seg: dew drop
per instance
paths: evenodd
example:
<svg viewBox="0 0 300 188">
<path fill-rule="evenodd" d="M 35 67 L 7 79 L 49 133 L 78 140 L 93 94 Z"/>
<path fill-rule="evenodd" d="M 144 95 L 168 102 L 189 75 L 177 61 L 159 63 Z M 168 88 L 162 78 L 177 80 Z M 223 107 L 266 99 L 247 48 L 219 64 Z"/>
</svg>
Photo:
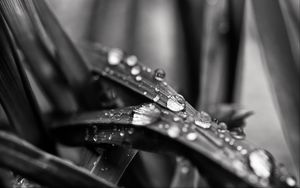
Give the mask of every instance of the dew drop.
<svg viewBox="0 0 300 188">
<path fill-rule="evenodd" d="M 189 167 L 185 166 L 184 165 L 181 169 L 181 173 L 186 174 L 189 172 Z"/>
<path fill-rule="evenodd" d="M 145 90 L 143 93 L 143 95 L 147 95 L 148 94 Z"/>
<path fill-rule="evenodd" d="M 119 49 L 111 49 L 108 53 L 108 58 L 107 56 L 108 62 L 108 64 L 113 66 L 118 65 L 121 61 L 123 57 L 123 52 Z"/>
<path fill-rule="evenodd" d="M 150 73 L 152 72 L 151 68 L 146 68 L 146 70 L 149 74 Z"/>
<path fill-rule="evenodd" d="M 175 116 L 174 118 L 173 116 L 173 121 L 177 122 L 181 120 L 181 118 L 177 116 Z"/>
<path fill-rule="evenodd" d="M 272 159 L 269 153 L 264 150 L 257 150 L 253 151 L 248 155 L 249 165 L 252 170 L 258 177 L 263 178 L 269 178 L 271 175 L 273 167 L 273 164 Z"/>
<path fill-rule="evenodd" d="M 134 133 L 134 129 L 132 128 L 131 127 L 128 131 L 128 134 L 133 134 Z"/>
<path fill-rule="evenodd" d="M 185 99 L 180 95 L 174 95 L 170 97 L 167 101 L 167 108 L 172 111 L 177 112 L 181 111 L 185 109 Z"/>
<path fill-rule="evenodd" d="M 165 71 L 161 69 L 156 69 L 154 72 L 154 79 L 158 81 L 163 81 L 166 75 Z"/>
<path fill-rule="evenodd" d="M 198 138 L 198 137 L 197 133 L 193 132 L 189 133 L 186 135 L 187 140 L 194 141 Z"/>
<path fill-rule="evenodd" d="M 202 111 L 196 115 L 194 123 L 199 127 L 202 128 L 207 129 L 211 127 L 211 116 L 210 118 L 209 114 L 206 113 Z"/>
<path fill-rule="evenodd" d="M 96 135 L 93 136 L 93 141 L 96 142 L 98 141 L 98 136 Z"/>
<path fill-rule="evenodd" d="M 200 120 L 195 120 L 195 124 L 199 127 L 202 128 L 207 129 L 211 127 L 211 123 L 209 122 L 204 122 Z"/>
<path fill-rule="evenodd" d="M 294 177 L 288 176 L 285 181 L 287 185 L 291 187 L 295 187 L 296 185 L 296 179 Z"/>
<path fill-rule="evenodd" d="M 156 91 L 154 92 L 160 92 L 160 90 L 158 86 L 156 86 L 154 90 Z"/>
<path fill-rule="evenodd" d="M 124 132 L 120 132 L 120 136 L 122 137 L 126 134 Z"/>
<path fill-rule="evenodd" d="M 158 102 L 160 99 L 159 95 L 156 95 L 153 99 L 154 102 Z"/>
<path fill-rule="evenodd" d="M 240 151 L 242 155 L 245 155 L 249 152 L 245 149 L 243 149 Z"/>
<path fill-rule="evenodd" d="M 131 68 L 131 73 L 132 75 L 136 75 L 140 74 L 141 70 L 141 67 L 138 65 L 135 66 Z"/>
<path fill-rule="evenodd" d="M 178 137 L 180 133 L 180 129 L 176 126 L 171 126 L 167 131 L 168 135 L 173 138 L 174 138 Z"/>
<path fill-rule="evenodd" d="M 129 56 L 125 59 L 126 64 L 131 67 L 136 65 L 138 61 L 137 57 L 133 55 Z"/>
<path fill-rule="evenodd" d="M 224 122 L 220 122 L 218 126 L 218 131 L 221 132 L 226 132 L 227 130 L 227 126 Z"/>
<path fill-rule="evenodd" d="M 144 126 L 142 125 L 147 125 L 153 123 L 159 119 L 161 111 L 160 113 L 160 111 L 155 105 L 151 104 L 145 104 L 147 105 L 143 105 L 137 109 L 136 108 L 133 112 L 132 124 L 137 125 Z"/>
<path fill-rule="evenodd" d="M 137 81 L 141 81 L 142 79 L 143 78 L 139 75 L 135 77 L 136 82 Z"/>
<path fill-rule="evenodd" d="M 243 128 L 239 127 L 240 128 L 236 128 L 230 132 L 233 138 L 234 137 L 236 139 L 241 140 L 245 139 L 246 136 L 244 132 Z"/>
</svg>

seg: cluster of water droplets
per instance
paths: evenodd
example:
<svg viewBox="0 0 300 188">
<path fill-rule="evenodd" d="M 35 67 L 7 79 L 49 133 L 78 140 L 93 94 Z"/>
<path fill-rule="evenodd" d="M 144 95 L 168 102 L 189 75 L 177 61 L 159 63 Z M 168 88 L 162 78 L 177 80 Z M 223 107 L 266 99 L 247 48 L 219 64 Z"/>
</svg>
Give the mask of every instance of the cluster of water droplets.
<svg viewBox="0 0 300 188">
<path fill-rule="evenodd" d="M 257 150 L 250 152 L 240 144 L 236 144 L 236 140 L 244 139 L 245 135 L 242 129 L 237 129 L 231 132 L 230 136 L 228 136 L 228 126 L 223 122 L 217 123 L 217 131 L 215 133 L 219 138 L 245 156 L 247 155 L 249 166 L 255 176 L 250 174 L 248 178 L 250 182 L 257 182 L 259 177 L 262 185 L 267 185 L 268 182 L 274 168 L 272 157 L 265 150 Z M 191 118 L 185 113 L 186 103 L 185 99 L 179 94 L 172 95 L 167 96 L 166 107 L 171 111 L 176 113 L 180 116 L 175 116 L 173 120 L 176 122 L 183 120 L 188 121 L 194 121 L 192 123 L 201 129 L 207 129 L 211 130 L 213 122 L 209 114 L 202 112 L 197 113 L 195 117 Z M 139 108 L 134 110 L 132 121 L 133 126 L 134 125 L 142 126 L 151 124 L 157 121 L 160 117 L 161 111 L 154 104 L 147 104 L 149 105 L 144 105 Z M 190 127 L 187 123 L 180 127 L 176 124 L 159 124 L 159 128 L 166 129 L 166 134 L 172 138 L 180 137 L 184 133 L 185 140 L 196 141 L 199 136 L 197 132 L 190 130 Z M 151 69 L 142 67 L 138 64 L 138 60 L 136 56 L 127 56 L 124 61 L 130 68 L 130 73 L 135 79 L 138 82 L 142 81 L 141 71 L 145 71 L 152 73 Z M 115 66 L 122 62 L 123 56 L 123 52 L 117 49 L 112 49 L 108 54 L 108 62 L 110 66 Z M 163 85 L 168 85 L 164 81 L 166 74 L 164 70 L 160 69 L 156 69 L 153 74 L 153 79 L 158 82 L 158 84 L 163 83 Z M 246 167 L 244 163 L 238 160 L 233 161 L 233 166 L 241 176 L 246 175 Z M 154 87 L 154 93 L 157 94 L 151 99 L 155 102 L 159 102 L 161 100 L 160 93 L 160 89 L 158 85 Z M 286 179 L 286 184 L 292 187 L 296 184 L 295 179 L 289 176 Z M 147 95 L 148 91 L 144 91 L 143 94 Z M 168 113 L 167 111 L 163 111 L 163 113 Z M 191 120 L 185 120 L 189 118 Z"/>
</svg>

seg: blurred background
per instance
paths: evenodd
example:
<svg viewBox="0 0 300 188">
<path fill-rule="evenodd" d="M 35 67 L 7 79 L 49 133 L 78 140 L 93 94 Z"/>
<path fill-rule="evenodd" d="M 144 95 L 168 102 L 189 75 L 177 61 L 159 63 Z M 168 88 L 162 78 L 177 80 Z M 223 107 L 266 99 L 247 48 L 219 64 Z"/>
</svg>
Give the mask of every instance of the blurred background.
<svg viewBox="0 0 300 188">
<path fill-rule="evenodd" d="M 299 43 L 299 0 L 251 0 L 247 1 L 237 0 L 111 0 L 49 0 L 48 3 L 73 41 L 79 45 L 83 43 L 100 43 L 110 47 L 117 47 L 137 56 L 143 63 L 152 68 L 162 68 L 166 71 L 168 82 L 194 106 L 198 109 L 214 112 L 214 109 L 224 106 L 233 106 L 255 112 L 246 121 L 245 133 L 249 141 L 259 147 L 265 148 L 271 152 L 279 162 L 284 163 L 290 171 L 297 175 L 299 181 L 299 69 L 300 56 Z"/>
</svg>

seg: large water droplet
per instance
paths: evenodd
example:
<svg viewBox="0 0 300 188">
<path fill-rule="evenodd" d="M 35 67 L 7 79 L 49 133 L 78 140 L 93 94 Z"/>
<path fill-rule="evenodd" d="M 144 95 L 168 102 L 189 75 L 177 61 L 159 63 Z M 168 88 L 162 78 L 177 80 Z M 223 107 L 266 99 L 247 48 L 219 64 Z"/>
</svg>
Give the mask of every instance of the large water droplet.
<svg viewBox="0 0 300 188">
<path fill-rule="evenodd" d="M 133 55 L 129 56 L 125 59 L 126 64 L 131 67 L 136 65 L 138 61 L 137 57 Z"/>
<path fill-rule="evenodd" d="M 171 126 L 167 131 L 168 135 L 173 138 L 174 138 L 178 137 L 180 133 L 180 129 L 176 126 Z"/>
<path fill-rule="evenodd" d="M 137 125 L 147 125 L 153 123 L 159 119 L 161 111 L 153 104 L 145 104 L 147 105 L 143 105 L 139 108 L 134 110 L 132 121 L 132 124 Z"/>
<path fill-rule="evenodd" d="M 269 178 L 271 175 L 273 167 L 273 162 L 270 154 L 264 150 L 255 150 L 250 153 L 248 157 L 249 163 L 249 165 L 252 170 L 258 177 L 263 178 Z"/>
<path fill-rule="evenodd" d="M 107 56 L 108 64 L 113 66 L 115 65 L 118 65 L 121 61 L 123 57 L 123 52 L 119 49 L 111 49 L 108 53 L 108 58 Z"/>
<path fill-rule="evenodd" d="M 163 81 L 166 75 L 165 71 L 161 69 L 156 69 L 154 72 L 154 79 L 158 81 Z"/>
<path fill-rule="evenodd" d="M 131 73 L 132 75 L 136 75 L 140 74 L 141 70 L 141 67 L 138 65 L 131 68 Z"/>
<path fill-rule="evenodd" d="M 185 109 L 185 99 L 180 95 L 174 95 L 170 97 L 167 101 L 167 108 L 171 110 L 172 111 L 176 112 L 181 111 Z"/>
</svg>

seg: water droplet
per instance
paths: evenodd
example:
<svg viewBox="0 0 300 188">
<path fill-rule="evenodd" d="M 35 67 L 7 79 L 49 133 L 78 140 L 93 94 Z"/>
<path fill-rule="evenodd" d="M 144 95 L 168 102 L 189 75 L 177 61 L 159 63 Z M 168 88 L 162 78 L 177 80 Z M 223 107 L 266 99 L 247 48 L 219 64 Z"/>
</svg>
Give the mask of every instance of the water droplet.
<svg viewBox="0 0 300 188">
<path fill-rule="evenodd" d="M 205 112 L 201 111 L 199 114 L 198 112 L 195 118 L 195 124 L 201 128 L 207 129 L 211 127 L 211 117 Z"/>
<path fill-rule="evenodd" d="M 188 130 L 188 128 L 187 127 L 183 127 L 182 130 L 182 132 L 187 132 Z"/>
<path fill-rule="evenodd" d="M 137 81 L 141 81 L 142 79 L 143 78 L 139 75 L 135 77 L 136 82 Z"/>
<path fill-rule="evenodd" d="M 180 95 L 174 95 L 170 97 L 167 101 L 167 108 L 171 110 L 172 111 L 176 112 L 181 111 L 185 109 L 185 99 Z"/>
<path fill-rule="evenodd" d="M 158 86 L 155 87 L 155 92 L 160 92 L 160 90 Z"/>
<path fill-rule="evenodd" d="M 119 49 L 112 49 L 108 52 L 108 56 L 107 58 L 109 65 L 113 65 L 111 66 L 118 65 L 120 63 L 123 57 L 123 52 Z"/>
<path fill-rule="evenodd" d="M 225 137 L 224 140 L 226 142 L 230 142 L 231 138 L 230 140 L 230 137 Z"/>
<path fill-rule="evenodd" d="M 173 138 L 174 138 L 178 137 L 180 133 L 180 129 L 176 126 L 171 126 L 167 131 L 168 135 Z"/>
<path fill-rule="evenodd" d="M 242 155 L 245 155 L 249 152 L 245 149 L 243 149 L 240 151 Z"/>
<path fill-rule="evenodd" d="M 244 148 L 240 145 L 239 145 L 235 147 L 237 148 L 236 149 L 239 151 L 240 151 Z"/>
<path fill-rule="evenodd" d="M 146 68 L 146 70 L 149 74 L 150 73 L 152 72 L 151 68 Z"/>
<path fill-rule="evenodd" d="M 198 138 L 198 137 L 197 133 L 193 132 L 189 133 L 186 135 L 187 140 L 194 141 Z"/>
<path fill-rule="evenodd" d="M 154 102 L 158 102 L 160 98 L 159 95 L 156 95 L 153 99 Z"/>
<path fill-rule="evenodd" d="M 138 65 L 131 68 L 131 73 L 132 75 L 136 75 L 140 74 L 141 70 L 141 67 Z"/>
<path fill-rule="evenodd" d="M 185 166 L 184 165 L 181 169 L 181 173 L 186 174 L 189 172 L 189 167 Z"/>
<path fill-rule="evenodd" d="M 133 55 L 129 56 L 125 59 L 126 64 L 131 67 L 136 65 L 138 61 L 137 57 Z"/>
<path fill-rule="evenodd" d="M 143 93 L 143 95 L 147 95 L 148 94 L 145 90 Z"/>
<path fill-rule="evenodd" d="M 204 122 L 200 120 L 195 120 L 195 124 L 199 127 L 202 128 L 207 129 L 211 127 L 211 123 L 209 122 Z"/>
<path fill-rule="evenodd" d="M 230 132 L 233 138 L 234 137 L 236 139 L 241 140 L 245 139 L 246 136 L 244 132 L 243 128 L 239 127 L 240 128 L 236 128 L 231 131 Z"/>
<path fill-rule="evenodd" d="M 166 75 L 165 71 L 161 69 L 156 69 L 154 72 L 154 79 L 158 81 L 163 81 Z"/>
<path fill-rule="evenodd" d="M 218 131 L 221 132 L 226 132 L 227 130 L 227 126 L 224 122 L 220 122 L 218 126 Z"/>
<path fill-rule="evenodd" d="M 124 132 L 120 132 L 120 136 L 122 137 L 126 134 Z"/>
<path fill-rule="evenodd" d="M 96 142 L 98 141 L 98 136 L 96 135 L 93 136 L 93 141 Z"/>
<path fill-rule="evenodd" d="M 173 119 L 173 121 L 177 122 L 181 120 L 181 118 L 177 116 L 174 116 Z"/>
<path fill-rule="evenodd" d="M 248 157 L 249 163 L 249 165 L 252 170 L 258 177 L 263 178 L 269 178 L 271 175 L 273 167 L 273 162 L 270 154 L 264 150 L 255 150 L 250 153 Z"/>
<path fill-rule="evenodd" d="M 160 111 L 155 105 L 151 104 L 145 104 L 147 105 L 143 105 L 137 109 L 134 110 L 133 112 L 134 112 L 132 120 L 132 124 L 137 125 L 147 125 L 153 123 L 159 119 L 161 111 L 160 113 Z"/>
<path fill-rule="evenodd" d="M 132 128 L 131 127 L 128 131 L 128 134 L 133 134 L 134 133 L 134 129 Z"/>
<path fill-rule="evenodd" d="M 297 182 L 296 183 L 296 179 L 294 177 L 288 176 L 285 181 L 287 185 L 291 187 L 295 187 Z"/>
<path fill-rule="evenodd" d="M 179 112 L 178 115 L 184 119 L 186 119 L 188 116 L 186 112 Z"/>
</svg>

